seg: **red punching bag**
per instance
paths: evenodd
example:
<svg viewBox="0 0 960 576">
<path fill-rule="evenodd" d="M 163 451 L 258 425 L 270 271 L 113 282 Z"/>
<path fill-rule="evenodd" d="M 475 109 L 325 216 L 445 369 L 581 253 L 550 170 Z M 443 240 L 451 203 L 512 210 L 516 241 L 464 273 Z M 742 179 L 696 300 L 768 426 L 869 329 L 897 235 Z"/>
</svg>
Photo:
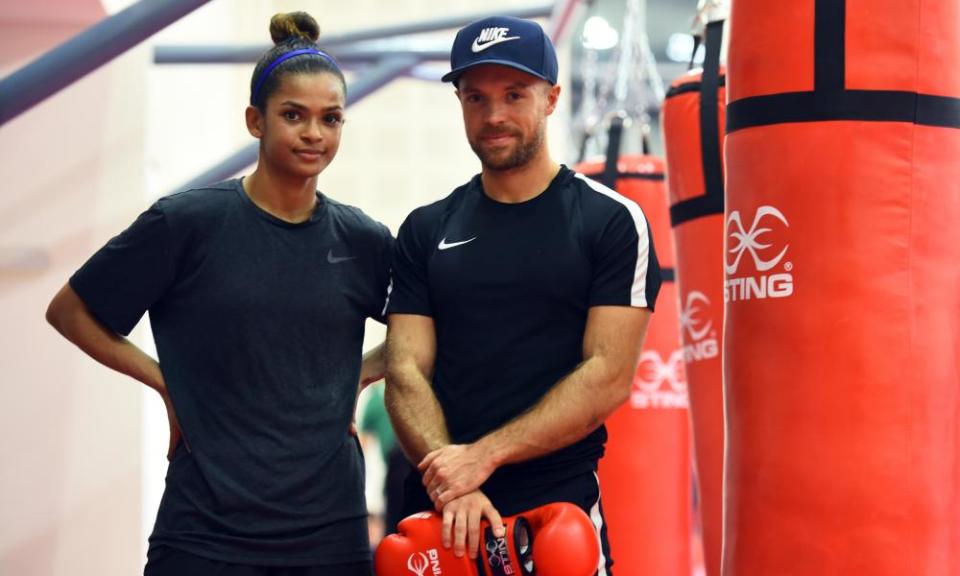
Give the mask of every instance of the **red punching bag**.
<svg viewBox="0 0 960 576">
<path fill-rule="evenodd" d="M 817 0 L 810 2 L 736 1 L 733 6 L 728 71 L 724 372 L 727 424 L 726 494 L 723 573 L 728 576 L 783 575 L 960 576 L 960 10 L 958 0 Z"/>
<path fill-rule="evenodd" d="M 707 576 L 720 576 L 722 525 L 724 434 L 721 350 L 723 318 L 723 252 L 724 204 L 722 144 L 725 108 L 725 76 L 719 65 L 719 47 L 723 21 L 708 24 L 706 32 L 706 55 L 704 69 L 684 74 L 673 83 L 663 103 L 661 115 L 666 157 L 671 222 L 676 256 L 677 288 L 679 293 L 681 334 L 688 387 L 704 552 L 704 565 Z"/>
<path fill-rule="evenodd" d="M 602 498 L 616 575 L 690 576 L 691 571 L 690 537 L 691 526 L 689 430 L 687 419 L 687 393 L 678 333 L 678 314 L 672 268 L 673 252 L 671 244 L 662 159 L 650 156 L 620 156 L 618 162 L 588 162 L 575 167 L 578 171 L 615 189 L 641 206 L 648 220 L 664 278 L 655 313 L 651 319 L 630 399 L 606 421 L 609 437 L 599 471 Z"/>
</svg>

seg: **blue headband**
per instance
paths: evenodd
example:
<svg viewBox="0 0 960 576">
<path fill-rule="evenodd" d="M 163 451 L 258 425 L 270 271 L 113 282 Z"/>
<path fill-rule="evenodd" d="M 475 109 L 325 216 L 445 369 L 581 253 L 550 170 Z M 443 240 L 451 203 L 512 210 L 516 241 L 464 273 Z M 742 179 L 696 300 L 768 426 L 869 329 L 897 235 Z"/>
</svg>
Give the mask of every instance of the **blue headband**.
<svg viewBox="0 0 960 576">
<path fill-rule="evenodd" d="M 289 59 L 300 55 L 309 54 L 319 55 L 329 61 L 337 71 L 339 67 L 333 59 L 327 54 L 317 49 L 311 48 L 305 49 L 300 49 L 288 52 L 278 57 L 263 71 L 258 79 L 251 96 L 251 104 L 254 105 L 257 96 L 263 84 L 274 69 L 285 61 Z"/>
</svg>

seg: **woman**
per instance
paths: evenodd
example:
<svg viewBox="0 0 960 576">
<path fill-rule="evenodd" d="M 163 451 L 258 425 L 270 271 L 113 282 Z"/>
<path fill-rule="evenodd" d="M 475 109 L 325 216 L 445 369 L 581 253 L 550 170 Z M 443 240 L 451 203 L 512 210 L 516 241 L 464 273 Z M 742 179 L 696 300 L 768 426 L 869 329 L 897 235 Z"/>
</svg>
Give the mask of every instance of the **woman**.
<svg viewBox="0 0 960 576">
<path fill-rule="evenodd" d="M 171 435 L 166 487 L 151 538 L 145 575 L 365 575 L 371 574 L 363 484 L 363 459 L 351 425 L 358 385 L 380 378 L 383 352 L 378 348 L 360 363 L 365 318 L 380 318 L 387 287 L 392 237 L 387 229 L 355 208 L 340 204 L 316 191 L 317 177 L 335 157 L 341 136 L 346 89 L 343 75 L 333 59 L 316 48 L 320 29 L 308 14 L 275 15 L 269 29 L 276 45 L 263 56 L 254 71 L 246 120 L 249 132 L 260 141 L 259 164 L 250 176 L 162 198 L 82 266 L 52 300 L 46 317 L 55 328 L 94 359 L 157 390 L 167 406 Z M 159 363 L 123 338 L 149 309 Z"/>
</svg>

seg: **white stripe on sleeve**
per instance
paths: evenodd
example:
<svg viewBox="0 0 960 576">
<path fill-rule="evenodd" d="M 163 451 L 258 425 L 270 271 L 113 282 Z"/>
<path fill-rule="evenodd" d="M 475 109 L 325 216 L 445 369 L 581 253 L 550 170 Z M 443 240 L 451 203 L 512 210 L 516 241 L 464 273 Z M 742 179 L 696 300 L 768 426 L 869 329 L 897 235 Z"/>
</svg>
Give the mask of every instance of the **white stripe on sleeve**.
<svg viewBox="0 0 960 576">
<path fill-rule="evenodd" d="M 390 297 L 393 289 L 393 275 L 391 270 L 391 274 L 388 286 L 386 292 L 385 300 L 381 314 L 382 318 L 387 316 L 387 310 L 389 306 L 390 301 Z"/>
<path fill-rule="evenodd" d="M 575 176 L 585 182 L 591 189 L 616 201 L 627 208 L 632 218 L 638 235 L 637 256 L 636 266 L 631 291 L 631 305 L 637 307 L 647 307 L 646 288 L 646 281 L 650 243 L 647 223 L 641 208 L 636 203 L 605 186 L 577 172 Z"/>
</svg>

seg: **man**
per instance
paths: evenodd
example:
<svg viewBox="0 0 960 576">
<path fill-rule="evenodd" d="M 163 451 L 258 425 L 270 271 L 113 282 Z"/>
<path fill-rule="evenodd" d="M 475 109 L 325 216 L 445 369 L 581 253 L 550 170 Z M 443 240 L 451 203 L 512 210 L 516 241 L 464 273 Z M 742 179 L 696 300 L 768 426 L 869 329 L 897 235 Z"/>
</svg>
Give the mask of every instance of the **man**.
<svg viewBox="0 0 960 576">
<path fill-rule="evenodd" d="M 500 514 L 511 515 L 549 502 L 566 501 L 579 505 L 594 519 L 603 552 L 597 572 L 607 575 L 610 562 L 596 471 L 606 437 L 603 421 L 628 397 L 645 329 L 660 286 L 659 269 L 645 218 L 636 204 L 554 162 L 545 141 L 547 117 L 553 113 L 560 95 L 555 48 L 537 23 L 497 16 L 472 23 L 458 32 L 451 54 L 452 71 L 442 78 L 455 84 L 467 138 L 482 164 L 482 173 L 439 202 L 415 210 L 402 225 L 394 255 L 393 282 L 389 303 L 387 406 L 402 448 L 423 474 L 409 477 L 405 497 L 406 514 L 433 507 L 443 512 L 443 544 L 475 558 L 482 516 L 501 531 Z"/>
</svg>

